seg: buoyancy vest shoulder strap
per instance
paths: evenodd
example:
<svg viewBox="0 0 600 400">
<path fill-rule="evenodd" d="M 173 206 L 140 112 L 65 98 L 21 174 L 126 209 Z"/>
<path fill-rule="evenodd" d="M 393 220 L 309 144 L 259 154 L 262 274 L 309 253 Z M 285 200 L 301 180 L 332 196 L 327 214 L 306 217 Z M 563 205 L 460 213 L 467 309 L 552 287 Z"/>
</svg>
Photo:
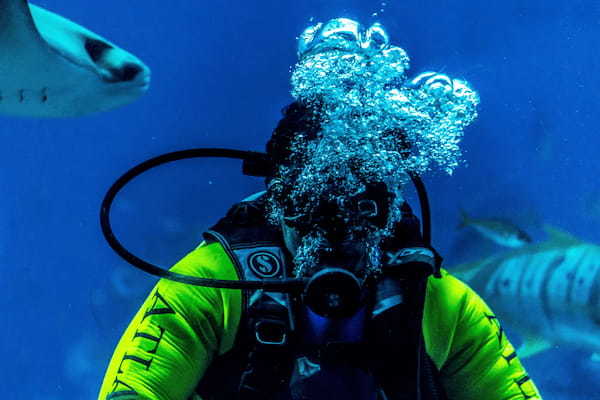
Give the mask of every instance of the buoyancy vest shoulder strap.
<svg viewBox="0 0 600 400">
<path fill-rule="evenodd" d="M 269 223 L 265 217 L 265 211 L 264 196 L 254 199 L 240 202 L 231 207 L 227 214 L 212 227 L 203 234 L 207 241 L 216 241 L 221 244 L 232 260 L 237 270 L 240 279 L 247 280 L 284 279 L 288 276 L 289 255 L 284 245 L 280 228 Z M 243 298 L 244 311 L 249 305 L 251 291 L 245 291 Z M 270 293 L 279 301 L 283 301 L 284 295 L 280 293 Z"/>
<path fill-rule="evenodd" d="M 245 393 L 243 398 L 265 398 L 264 392 L 274 388 L 276 381 L 283 385 L 291 365 L 290 352 L 291 346 L 288 342 L 291 338 L 291 300 L 287 294 L 274 292 L 245 290 L 243 294 L 243 305 L 242 318 L 234 349 L 228 353 L 216 359 L 208 370 L 197 390 L 200 394 L 212 394 L 219 393 L 218 398 L 227 399 L 239 399 L 241 392 Z M 204 234 L 206 240 L 219 242 L 231 258 L 241 279 L 250 280 L 285 279 L 289 273 L 288 268 L 291 264 L 289 254 L 283 243 L 281 230 L 266 221 L 263 197 L 259 196 L 251 200 L 243 201 L 231 207 L 226 216 L 220 220 Z"/>
</svg>

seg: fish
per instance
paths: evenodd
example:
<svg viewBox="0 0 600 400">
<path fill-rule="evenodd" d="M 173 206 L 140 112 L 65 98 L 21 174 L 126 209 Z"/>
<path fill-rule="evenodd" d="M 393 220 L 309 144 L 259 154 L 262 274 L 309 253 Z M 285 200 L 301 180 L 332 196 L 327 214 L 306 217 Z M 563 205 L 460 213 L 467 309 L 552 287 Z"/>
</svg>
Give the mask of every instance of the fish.
<svg viewBox="0 0 600 400">
<path fill-rule="evenodd" d="M 0 0 L 0 115 L 49 118 L 74 117 L 111 110 L 134 101 L 147 91 L 150 81 L 150 69 L 139 59 L 106 39 L 59 15 L 29 3 L 25 0 Z"/>
<path fill-rule="evenodd" d="M 465 212 L 461 210 L 461 221 L 457 228 L 467 227 L 471 227 L 483 236 L 504 247 L 516 248 L 532 242 L 531 238 L 527 233 L 510 221 L 506 219 L 496 218 L 472 218 Z"/>
<path fill-rule="evenodd" d="M 474 263 L 462 264 L 450 270 L 455 276 L 464 281 L 478 293 L 494 311 L 498 319 L 512 328 L 523 337 L 523 344 L 516 352 L 523 359 L 560 345 L 586 350 L 591 354 L 600 354 L 600 246 L 582 241 L 569 234 L 551 226 L 544 226 L 550 238 L 542 243 L 531 244 L 483 259 Z"/>
</svg>

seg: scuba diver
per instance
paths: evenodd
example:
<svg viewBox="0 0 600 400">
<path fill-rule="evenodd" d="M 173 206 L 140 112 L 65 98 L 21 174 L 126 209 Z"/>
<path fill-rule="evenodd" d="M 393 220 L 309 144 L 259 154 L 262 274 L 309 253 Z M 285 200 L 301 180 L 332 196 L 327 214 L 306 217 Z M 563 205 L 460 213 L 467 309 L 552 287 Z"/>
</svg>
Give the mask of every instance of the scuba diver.
<svg viewBox="0 0 600 400">
<path fill-rule="evenodd" d="M 128 180 L 152 166 L 194 155 L 182 152 L 134 168 L 112 187 L 103 204 L 101 216 L 103 231 L 112 248 L 136 266 L 161 277 L 119 341 L 100 389 L 99 400 L 152 400 L 231 399 L 318 400 L 323 399 L 368 400 L 509 400 L 542 399 L 493 313 L 476 293 L 441 267 L 442 258 L 432 246 L 428 201 L 420 175 L 436 166 L 449 173 L 460 163 L 459 142 L 465 127 L 475 119 L 478 95 L 466 82 L 428 71 L 408 80 L 408 57 L 402 48 L 390 45 L 386 31 L 379 23 L 365 29 L 355 21 L 341 18 L 309 27 L 299 38 L 299 61 L 291 74 L 293 102 L 286 108 L 266 147 L 266 154 L 228 150 L 203 149 L 196 156 L 242 158 L 246 175 L 265 176 L 266 189 L 232 206 L 226 215 L 204 233 L 204 241 L 167 272 L 137 258 L 121 246 L 110 229 L 108 214 L 113 197 Z M 422 217 L 418 220 L 403 195 L 411 181 L 417 189 Z"/>
</svg>

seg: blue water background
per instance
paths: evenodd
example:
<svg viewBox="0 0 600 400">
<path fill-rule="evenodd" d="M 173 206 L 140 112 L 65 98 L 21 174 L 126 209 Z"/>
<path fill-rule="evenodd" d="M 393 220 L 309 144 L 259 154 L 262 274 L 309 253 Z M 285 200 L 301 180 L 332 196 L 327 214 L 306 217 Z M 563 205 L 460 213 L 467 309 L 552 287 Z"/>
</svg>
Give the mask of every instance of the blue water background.
<svg viewBox="0 0 600 400">
<path fill-rule="evenodd" d="M 0 289 L 2 304 L 0 311 L 0 391 L 6 399 L 94 399 L 115 342 L 155 281 L 121 261 L 104 243 L 97 220 L 103 193 L 120 174 L 138 162 L 161 153 L 191 147 L 218 146 L 261 151 L 289 97 L 289 69 L 296 61 L 295 38 L 309 23 L 346 15 L 367 24 L 380 20 L 388 29 L 393 43 L 406 49 L 412 60 L 410 75 L 433 69 L 470 82 L 481 94 L 480 118 L 467 130 L 463 146 L 468 166 L 459 168 L 451 178 L 440 173 L 426 176 L 432 202 L 434 243 L 450 265 L 496 249 L 478 237 L 456 229 L 460 207 L 477 216 L 509 216 L 540 240 L 544 238 L 541 223 L 551 223 L 587 241 L 600 243 L 599 129 L 600 3 L 593 1 L 408 1 L 388 0 L 381 14 L 381 1 L 252 1 L 186 2 L 105 0 L 101 2 L 45 0 L 35 3 L 74 20 L 138 55 L 153 69 L 150 93 L 129 106 L 97 115 L 67 120 L 41 120 L 0 117 Z M 232 202 L 261 188 L 261 180 L 241 176 L 236 161 L 188 161 L 152 172 L 130 186 L 115 206 L 115 229 L 133 251 L 167 267 L 200 242 L 202 230 L 217 220 Z M 600 399 L 600 366 L 590 362 L 588 353 L 561 348 L 523 361 L 547 399 Z M 519 334 L 508 332 L 517 344 Z"/>
</svg>

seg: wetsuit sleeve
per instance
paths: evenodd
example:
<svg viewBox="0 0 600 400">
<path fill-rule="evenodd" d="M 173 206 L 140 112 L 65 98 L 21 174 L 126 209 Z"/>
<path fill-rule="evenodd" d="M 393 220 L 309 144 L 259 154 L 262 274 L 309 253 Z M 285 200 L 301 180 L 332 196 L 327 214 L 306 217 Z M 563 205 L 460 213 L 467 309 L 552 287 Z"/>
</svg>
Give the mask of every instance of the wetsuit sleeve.
<svg viewBox="0 0 600 400">
<path fill-rule="evenodd" d="M 241 310 L 241 290 L 207 288 L 187 285 L 166 280 L 160 280 L 133 319 L 118 344 L 111 360 L 100 391 L 99 400 L 188 400 L 214 356 L 225 353 L 232 348 L 239 323 Z M 230 259 L 218 243 L 202 244 L 173 267 L 172 271 L 202 277 L 233 280 L 239 279 Z"/>
<path fill-rule="evenodd" d="M 497 318 L 483 300 L 468 286 L 448 273 L 440 280 L 445 280 L 444 289 L 439 295 L 446 296 L 446 301 L 450 300 L 454 304 L 444 304 L 448 309 L 437 311 L 448 313 L 446 339 L 446 351 L 442 360 L 438 359 L 442 380 L 450 399 L 465 400 L 521 400 L 542 398 L 537 389 L 518 358 L 514 348 L 507 338 Z"/>
</svg>

